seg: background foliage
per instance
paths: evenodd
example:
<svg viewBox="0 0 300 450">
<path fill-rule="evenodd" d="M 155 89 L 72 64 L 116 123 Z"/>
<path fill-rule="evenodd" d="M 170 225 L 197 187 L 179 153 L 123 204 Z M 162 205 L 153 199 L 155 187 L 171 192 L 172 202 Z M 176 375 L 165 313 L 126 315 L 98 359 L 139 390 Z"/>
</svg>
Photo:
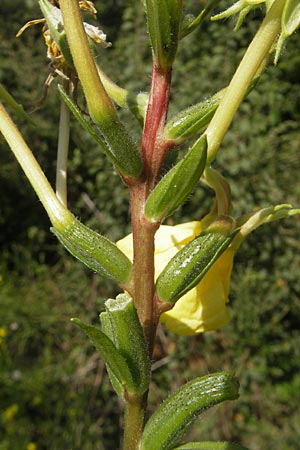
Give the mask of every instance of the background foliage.
<svg viewBox="0 0 300 450">
<path fill-rule="evenodd" d="M 119 447 L 118 416 L 121 407 L 113 394 L 102 362 L 82 335 L 68 320 L 74 316 L 96 324 L 105 299 L 115 294 L 114 287 L 88 271 L 64 252 L 49 232 L 49 221 L 5 143 L 1 139 L 0 201 L 0 450 L 55 450 L 59 449 L 90 450 L 114 449 Z M 229 367 L 235 369 L 241 381 L 241 396 L 238 401 L 213 410 L 190 431 L 193 439 L 226 439 L 240 442 L 251 449 L 300 450 L 299 411 L 300 374 L 300 341 L 299 334 L 300 294 L 299 217 L 278 224 L 265 226 L 252 235 L 237 254 L 231 292 L 232 321 L 225 329 L 191 339 L 172 335 L 160 327 L 153 368 L 154 374 L 150 403 L 152 408 L 171 391 L 190 378 Z M 216 165 L 231 182 L 235 215 L 240 215 L 254 207 L 285 202 L 300 206 L 299 126 L 300 122 L 299 36 L 295 35 L 290 41 L 277 67 L 270 66 L 257 87 L 243 104 L 225 140 Z M 261 14 L 258 10 L 238 33 L 232 33 L 232 23 L 208 23 L 182 42 L 174 69 L 170 114 L 207 97 L 226 85 L 256 29 Z M 127 192 L 107 161 L 77 124 L 73 122 L 69 174 L 69 201 L 72 211 L 85 222 L 115 240 L 129 232 Z M 2 0 L 0 7 L 0 80 L 29 111 L 38 104 L 49 70 L 39 26 L 28 29 L 20 40 L 14 37 L 22 23 L 41 16 L 35 0 Z M 130 90 L 137 92 L 149 89 L 150 52 L 142 9 L 138 0 L 109 0 L 105 2 L 96 1 L 100 22 L 114 47 L 99 53 L 99 62 L 111 77 Z M 36 127 L 19 121 L 21 129 L 52 183 L 55 175 L 55 157 L 59 104 L 54 80 L 42 108 L 32 114 Z M 199 185 L 195 194 L 168 222 L 173 223 L 200 219 L 211 206 L 211 192 Z M 138 127 L 125 110 L 121 115 L 138 138 Z M 197 11 L 200 1 L 184 1 L 189 10 Z"/>
</svg>

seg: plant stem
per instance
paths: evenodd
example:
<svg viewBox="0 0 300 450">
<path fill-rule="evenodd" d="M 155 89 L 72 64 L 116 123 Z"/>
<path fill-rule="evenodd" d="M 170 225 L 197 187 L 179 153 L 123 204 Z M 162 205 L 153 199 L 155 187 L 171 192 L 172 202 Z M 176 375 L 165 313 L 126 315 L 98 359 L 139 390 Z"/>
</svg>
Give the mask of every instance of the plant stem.
<svg viewBox="0 0 300 450">
<path fill-rule="evenodd" d="M 158 224 L 152 224 L 145 219 L 143 212 L 144 211 L 146 184 L 142 184 L 137 186 L 131 190 L 132 229 L 133 235 L 133 247 L 134 253 L 133 268 L 134 290 L 133 295 L 139 318 L 145 333 L 149 348 L 150 355 L 151 351 L 156 327 L 153 326 L 153 318 L 154 280 L 154 235 L 158 227 Z"/>
<path fill-rule="evenodd" d="M 145 399 L 138 397 L 138 398 L 127 401 L 125 408 L 124 427 L 123 450 L 138 450 L 141 438 L 144 425 L 145 408 L 146 404 Z"/>
<path fill-rule="evenodd" d="M 38 196 L 48 214 L 52 224 L 59 229 L 66 226 L 73 216 L 71 214 L 62 204 L 58 199 L 37 161 L 17 128 L 6 111 L 1 102 L 0 103 L 0 130 L 5 138 L 28 179 Z"/>
<path fill-rule="evenodd" d="M 70 111 L 63 99 L 61 99 L 60 114 L 59 130 L 58 139 L 57 160 L 56 173 L 56 194 L 59 200 L 67 207 L 67 165 L 69 148 L 70 126 Z M 69 92 L 69 81 L 63 85 L 67 93 Z"/>
<path fill-rule="evenodd" d="M 145 122 L 142 144 L 142 148 L 146 169 L 146 173 L 149 188 L 152 188 L 159 173 L 165 154 L 166 150 L 162 136 L 168 110 L 171 76 L 172 71 L 171 67 L 161 68 L 153 64 L 151 86 L 149 99 Z"/>
<path fill-rule="evenodd" d="M 285 0 L 275 0 L 262 23 L 254 38 L 248 48 L 230 83 L 222 100 L 217 110 L 206 131 L 208 142 L 208 164 L 213 161 L 224 137 L 240 104 L 244 98 L 252 80 L 269 54 L 277 38 L 281 28 L 281 15 L 285 4 Z"/>
<path fill-rule="evenodd" d="M 147 197 L 154 185 L 160 170 L 166 150 L 162 136 L 167 114 L 171 77 L 171 68 L 162 69 L 154 65 L 152 75 L 150 94 L 142 142 L 142 151 L 144 163 L 144 171 L 141 179 L 131 186 L 131 214 L 133 238 L 133 296 L 139 319 L 144 331 L 148 346 L 149 355 L 151 359 L 158 320 L 158 315 L 155 300 L 154 236 L 159 224 L 148 221 L 144 215 L 144 208 Z M 127 399 L 125 413 L 124 450 L 138 450 L 144 424 L 144 417 L 147 404 L 147 392 L 143 398 Z"/>
<path fill-rule="evenodd" d="M 92 55 L 80 13 L 79 5 L 77 0 L 60 0 L 60 7 L 63 17 L 64 25 L 75 66 L 84 91 L 88 106 L 89 112 L 95 122 L 108 122 L 116 118 L 116 111 L 104 88 L 94 61 Z"/>
</svg>

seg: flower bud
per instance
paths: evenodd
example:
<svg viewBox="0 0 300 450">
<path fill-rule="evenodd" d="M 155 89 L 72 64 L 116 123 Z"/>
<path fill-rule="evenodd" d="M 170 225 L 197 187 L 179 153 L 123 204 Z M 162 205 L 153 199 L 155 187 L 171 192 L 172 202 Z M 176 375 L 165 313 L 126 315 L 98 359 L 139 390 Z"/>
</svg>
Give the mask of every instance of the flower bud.
<svg viewBox="0 0 300 450">
<path fill-rule="evenodd" d="M 103 330 L 114 343 L 120 353 L 125 359 L 131 372 L 136 388 L 136 392 L 143 394 L 149 388 L 150 376 L 150 362 L 148 348 L 141 325 L 138 318 L 136 310 L 131 297 L 124 293 L 117 296 L 117 299 L 109 299 L 105 302 L 106 312 L 100 314 L 100 319 Z"/>
<path fill-rule="evenodd" d="M 143 432 L 141 450 L 173 450 L 180 441 L 191 425 L 198 417 L 198 416 L 209 408 L 224 401 L 237 399 L 239 395 L 239 383 L 232 371 L 216 373 L 197 378 L 185 384 L 179 389 L 168 397 L 156 410 L 147 423 Z"/>
<path fill-rule="evenodd" d="M 197 285 L 209 269 L 217 260 L 230 244 L 235 236 L 236 232 L 232 232 L 233 228 L 233 220 L 228 217 L 224 217 L 224 219 L 220 219 L 214 222 L 204 231 L 198 236 L 183 247 L 169 262 L 158 278 L 156 284 L 157 293 L 160 300 L 169 303 L 174 303 L 187 292 Z"/>
<path fill-rule="evenodd" d="M 53 227 L 51 230 L 68 251 L 76 258 L 82 262 L 88 267 L 101 275 L 114 280 L 121 285 L 127 282 L 131 276 L 131 270 L 132 264 L 122 251 L 119 250 L 115 244 L 106 238 L 87 227 L 74 218 L 69 225 L 63 228 Z"/>
<path fill-rule="evenodd" d="M 172 66 L 176 54 L 179 36 L 179 32 L 182 10 L 182 0 L 145 0 L 145 5 L 147 17 L 149 33 L 153 51 L 154 58 L 156 65 L 165 68 Z"/>
<path fill-rule="evenodd" d="M 206 162 L 206 155 L 207 145 L 206 136 L 202 136 L 193 146 L 184 158 L 180 161 L 163 177 L 150 194 L 145 205 L 145 216 L 150 220 L 154 222 L 161 221 L 169 215 L 170 215 L 183 203 L 193 190 L 197 184 L 204 170 Z"/>
</svg>

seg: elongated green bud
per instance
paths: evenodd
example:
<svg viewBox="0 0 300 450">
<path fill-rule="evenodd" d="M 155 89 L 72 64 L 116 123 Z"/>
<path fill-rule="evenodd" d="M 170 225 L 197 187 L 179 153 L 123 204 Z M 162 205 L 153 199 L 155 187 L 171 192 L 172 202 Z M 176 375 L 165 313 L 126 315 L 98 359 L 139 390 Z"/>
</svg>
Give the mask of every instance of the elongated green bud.
<svg viewBox="0 0 300 450">
<path fill-rule="evenodd" d="M 182 111 L 171 119 L 166 125 L 164 131 L 164 135 L 167 140 L 172 140 L 179 144 L 192 136 L 201 132 L 208 125 L 220 102 L 226 90 L 226 88 L 218 92 L 210 98 L 202 102 L 196 104 Z"/>
<path fill-rule="evenodd" d="M 87 119 L 82 113 L 77 106 L 67 94 L 60 85 L 58 87 L 60 94 L 67 105 L 76 118 L 96 142 L 122 175 L 127 176 L 138 176 L 141 170 L 142 165 L 140 157 L 135 147 L 128 142 L 127 137 L 124 139 L 125 128 L 119 127 L 114 131 L 110 128 L 110 124 L 107 125 L 106 132 L 105 134 L 102 133 L 103 129 L 98 128 L 95 124 Z M 109 132 L 110 138 L 106 137 Z"/>
<path fill-rule="evenodd" d="M 178 447 L 177 447 L 173 450 L 249 450 L 239 444 L 232 443 L 228 442 L 190 442 L 192 443 L 187 443 Z"/>
<path fill-rule="evenodd" d="M 145 216 L 150 220 L 154 222 L 163 220 L 166 217 L 171 214 L 183 203 L 193 190 L 198 182 L 205 168 L 206 160 L 207 141 L 205 135 L 198 140 L 184 158 L 178 163 L 163 177 L 150 194 L 145 205 Z"/>
<path fill-rule="evenodd" d="M 199 283 L 205 274 L 213 264 L 217 260 L 230 244 L 238 230 L 232 232 L 233 226 L 233 220 L 228 217 L 224 217 L 223 219 L 219 219 L 211 224 L 208 228 L 197 237 L 184 246 L 169 262 L 158 278 L 156 284 L 157 293 L 160 300 L 170 303 L 174 303 L 187 292 Z"/>
<path fill-rule="evenodd" d="M 150 376 L 150 362 L 148 348 L 141 325 L 139 321 L 135 307 L 131 298 L 126 294 L 119 294 L 116 299 L 110 299 L 105 302 L 106 312 L 100 314 L 100 319 L 103 330 L 114 343 L 122 356 L 124 357 L 130 369 L 136 388 L 136 392 L 142 394 L 149 388 Z"/>
<path fill-rule="evenodd" d="M 167 398 L 154 413 L 147 423 L 144 430 L 142 441 L 141 450 L 172 450 L 188 429 L 201 413 L 213 406 L 227 400 L 234 400 L 238 398 L 238 390 L 239 386 L 233 372 L 221 372 L 194 379 L 187 383 L 176 392 Z"/>
<path fill-rule="evenodd" d="M 130 370 L 126 361 L 109 337 L 98 328 L 94 326 L 88 325 L 76 318 L 72 319 L 72 322 L 79 326 L 86 334 L 101 355 L 110 373 L 112 373 L 119 385 L 122 392 L 127 391 L 133 393 L 135 392 L 135 387 Z"/>
<path fill-rule="evenodd" d="M 165 68 L 172 66 L 176 54 L 178 42 L 182 10 L 182 0 L 145 0 L 145 4 L 147 17 L 148 27 L 154 58 L 156 65 Z"/>
<path fill-rule="evenodd" d="M 53 227 L 51 230 L 70 253 L 91 269 L 101 275 L 111 279 L 122 285 L 130 279 L 131 275 L 131 269 L 132 265 L 130 261 L 118 248 L 115 244 L 108 239 L 92 230 L 81 223 L 75 218 L 67 227 L 58 229 L 57 227 Z"/>
</svg>

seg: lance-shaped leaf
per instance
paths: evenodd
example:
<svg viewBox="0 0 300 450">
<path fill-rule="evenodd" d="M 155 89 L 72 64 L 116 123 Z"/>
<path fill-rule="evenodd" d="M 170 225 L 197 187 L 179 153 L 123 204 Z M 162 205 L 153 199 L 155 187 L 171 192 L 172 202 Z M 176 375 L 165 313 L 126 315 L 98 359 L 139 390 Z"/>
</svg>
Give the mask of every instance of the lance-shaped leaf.
<svg viewBox="0 0 300 450">
<path fill-rule="evenodd" d="M 150 376 L 150 361 L 148 348 L 142 328 L 137 315 L 136 309 L 131 298 L 126 294 L 119 294 L 116 299 L 110 299 L 105 302 L 106 312 L 100 314 L 100 319 L 103 330 L 114 343 L 120 353 L 125 359 L 131 372 L 138 393 L 143 394 L 149 388 Z"/>
<path fill-rule="evenodd" d="M 63 229 L 59 229 L 54 226 L 51 230 L 70 253 L 94 271 L 106 277 L 114 280 L 121 285 L 125 283 L 130 279 L 132 263 L 116 245 L 108 239 L 87 227 L 74 218 L 70 225 Z"/>
<path fill-rule="evenodd" d="M 73 60 L 67 40 L 66 34 L 64 30 L 63 25 L 61 13 L 59 9 L 53 5 L 47 0 L 39 0 L 39 5 L 43 13 L 45 18 L 52 37 L 56 43 L 68 65 L 73 68 L 74 66 Z"/>
<path fill-rule="evenodd" d="M 105 128 L 106 132 L 104 134 L 102 130 L 91 121 L 84 116 L 77 106 L 59 84 L 58 88 L 61 95 L 67 105 L 76 118 L 97 143 L 101 149 L 109 158 L 121 174 L 125 176 L 138 176 L 141 170 L 142 165 L 140 157 L 138 154 L 136 149 L 130 145 L 123 138 L 126 133 L 125 129 L 117 127 L 117 130 L 110 129 L 110 123 Z"/>
<path fill-rule="evenodd" d="M 187 292 L 199 283 L 208 270 L 221 255 L 231 243 L 238 230 L 232 232 L 233 226 L 233 220 L 228 217 L 223 217 L 214 222 L 204 231 L 198 236 L 183 247 L 169 262 L 159 276 L 156 283 L 156 288 L 158 296 L 163 302 L 174 303 Z"/>
<path fill-rule="evenodd" d="M 28 120 L 31 124 L 35 124 L 34 123 L 27 113 L 25 111 L 22 105 L 16 102 L 16 101 L 2 84 L 1 82 L 0 84 L 0 99 L 1 99 L 8 103 L 11 108 L 22 118 Z"/>
<path fill-rule="evenodd" d="M 224 94 L 226 89 L 222 89 L 210 98 L 202 102 L 196 104 L 182 111 L 171 119 L 166 125 L 164 131 L 164 135 L 167 140 L 173 140 L 177 144 L 183 142 L 190 137 L 198 133 L 208 125 L 216 110 Z"/>
<path fill-rule="evenodd" d="M 131 372 L 125 359 L 120 353 L 112 341 L 98 328 L 94 326 L 88 325 L 76 318 L 72 319 L 72 321 L 84 331 L 101 355 L 107 367 L 117 380 L 120 386 L 125 390 L 132 393 L 135 393 L 135 384 L 132 378 Z"/>
<path fill-rule="evenodd" d="M 167 400 L 160 405 L 146 424 L 142 439 L 141 450 L 171 450 L 179 442 L 190 426 L 202 412 L 215 405 L 227 400 L 233 400 L 238 398 L 238 381 L 234 376 L 233 372 L 221 372 L 194 379 L 186 384 L 173 394 L 167 398 Z"/>
<path fill-rule="evenodd" d="M 176 54 L 178 42 L 180 25 L 182 10 L 182 0 L 145 0 L 145 4 L 147 17 L 148 27 L 155 63 L 159 66 L 165 68 L 171 66 L 174 60 Z"/>
<path fill-rule="evenodd" d="M 249 450 L 239 444 L 232 443 L 228 442 L 193 442 L 191 443 L 187 443 L 178 447 L 172 450 Z"/>
<path fill-rule="evenodd" d="M 205 168 L 207 152 L 207 143 L 206 136 L 202 136 L 193 146 L 184 158 L 180 161 L 163 177 L 150 194 L 145 205 L 145 216 L 152 221 L 161 221 L 166 217 L 174 212 L 186 199 L 194 189 L 198 182 Z"/>
</svg>

